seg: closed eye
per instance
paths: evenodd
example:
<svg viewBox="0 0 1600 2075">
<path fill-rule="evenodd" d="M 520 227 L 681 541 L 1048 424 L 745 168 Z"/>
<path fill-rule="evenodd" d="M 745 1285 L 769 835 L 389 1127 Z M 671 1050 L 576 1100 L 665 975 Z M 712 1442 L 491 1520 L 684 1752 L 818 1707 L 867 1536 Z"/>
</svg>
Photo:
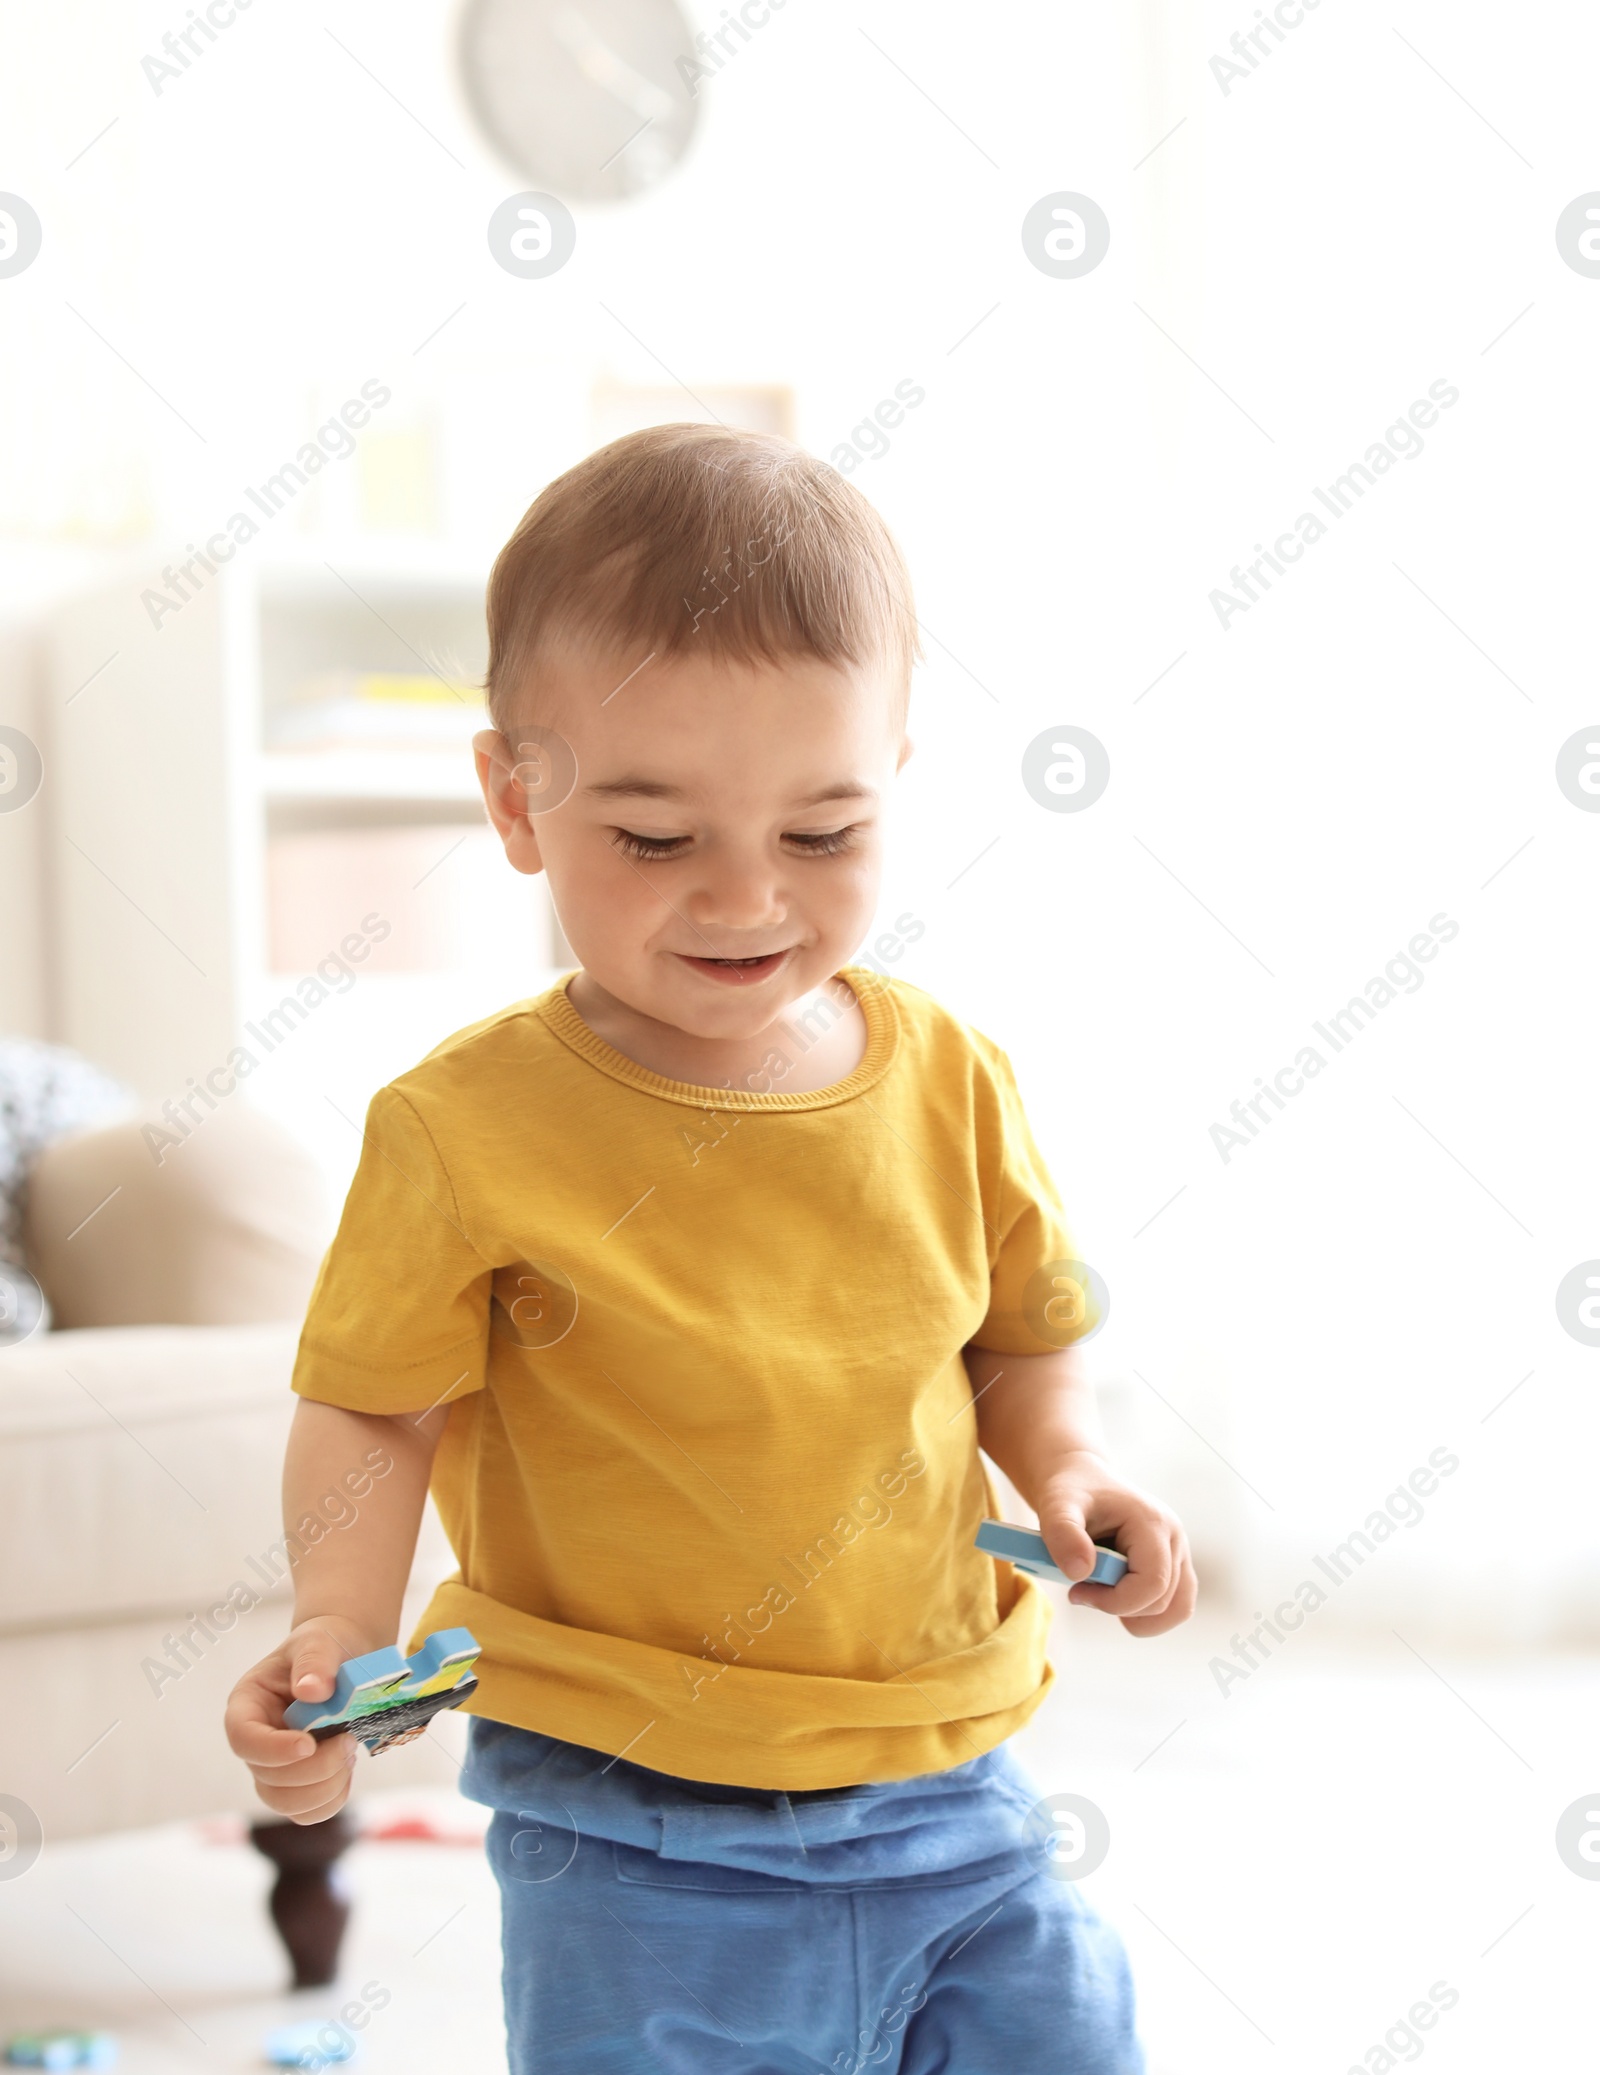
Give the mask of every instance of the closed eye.
<svg viewBox="0 0 1600 2075">
<path fill-rule="evenodd" d="M 802 854 L 826 856 L 840 854 L 854 848 L 859 834 L 859 825 L 850 825 L 837 830 L 822 832 L 792 832 L 785 835 L 784 841 Z"/>
<path fill-rule="evenodd" d="M 653 837 L 617 827 L 613 832 L 613 847 L 625 856 L 641 860 L 660 860 L 678 855 L 690 842 L 689 836 Z"/>
<path fill-rule="evenodd" d="M 612 831 L 612 847 L 623 855 L 640 861 L 665 860 L 680 856 L 690 845 L 693 839 L 686 835 L 667 837 L 652 836 L 618 827 Z M 850 825 L 836 830 L 787 832 L 782 839 L 796 854 L 811 856 L 831 856 L 845 853 L 855 847 L 860 831 L 860 825 Z"/>
</svg>

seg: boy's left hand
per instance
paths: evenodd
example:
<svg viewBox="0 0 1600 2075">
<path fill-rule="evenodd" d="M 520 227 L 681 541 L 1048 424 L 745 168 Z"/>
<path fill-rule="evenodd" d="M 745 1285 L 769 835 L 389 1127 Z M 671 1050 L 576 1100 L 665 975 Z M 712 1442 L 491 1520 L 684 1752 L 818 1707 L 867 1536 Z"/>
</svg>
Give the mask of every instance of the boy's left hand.
<svg viewBox="0 0 1600 2075">
<path fill-rule="evenodd" d="M 1197 1579 L 1184 1530 L 1174 1515 L 1152 1497 L 1117 1480 L 1101 1456 L 1086 1453 L 1070 1456 L 1041 1489 L 1037 1506 L 1040 1528 L 1054 1562 L 1071 1578 L 1085 1578 L 1093 1567 L 1095 1542 L 1116 1543 L 1130 1567 L 1116 1586 L 1074 1585 L 1069 1595 L 1072 1603 L 1093 1606 L 1120 1619 L 1130 1635 L 1147 1636 L 1163 1633 L 1190 1617 L 1197 1601 Z"/>
</svg>

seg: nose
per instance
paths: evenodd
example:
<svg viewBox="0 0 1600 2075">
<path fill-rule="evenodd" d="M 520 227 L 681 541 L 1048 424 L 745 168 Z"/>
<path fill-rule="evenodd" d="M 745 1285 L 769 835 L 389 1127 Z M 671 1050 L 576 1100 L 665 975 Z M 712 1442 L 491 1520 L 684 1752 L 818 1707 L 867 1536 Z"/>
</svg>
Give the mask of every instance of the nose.
<svg viewBox="0 0 1600 2075">
<path fill-rule="evenodd" d="M 770 863 L 759 854 L 723 852 L 706 856 L 683 910 L 697 928 L 745 932 L 771 931 L 786 920 L 787 904 Z"/>
</svg>

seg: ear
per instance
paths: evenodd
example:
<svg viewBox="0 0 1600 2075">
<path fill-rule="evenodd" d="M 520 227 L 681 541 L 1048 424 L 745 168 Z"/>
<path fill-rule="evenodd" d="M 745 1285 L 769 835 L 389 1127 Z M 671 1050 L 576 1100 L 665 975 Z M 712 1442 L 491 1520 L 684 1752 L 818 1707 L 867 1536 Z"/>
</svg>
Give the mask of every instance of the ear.
<svg viewBox="0 0 1600 2075">
<path fill-rule="evenodd" d="M 896 772 L 901 771 L 914 753 L 915 744 L 908 734 L 903 737 L 896 765 Z"/>
<path fill-rule="evenodd" d="M 544 868 L 533 819 L 526 812 L 526 795 L 518 777 L 511 748 L 505 737 L 496 730 L 482 730 L 472 738 L 477 773 L 489 818 L 503 844 L 509 862 L 519 871 L 533 876 Z"/>
</svg>

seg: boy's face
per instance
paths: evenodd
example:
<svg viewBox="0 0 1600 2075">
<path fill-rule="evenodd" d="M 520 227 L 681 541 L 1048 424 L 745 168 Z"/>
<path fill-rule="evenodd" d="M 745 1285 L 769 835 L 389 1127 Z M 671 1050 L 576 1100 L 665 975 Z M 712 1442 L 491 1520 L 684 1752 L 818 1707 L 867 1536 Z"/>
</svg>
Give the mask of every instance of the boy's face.
<svg viewBox="0 0 1600 2075">
<path fill-rule="evenodd" d="M 540 668 L 537 719 L 563 737 L 576 756 L 577 783 L 562 805 L 533 817 L 515 775 L 518 734 L 478 738 L 478 763 L 489 811 L 513 866 L 548 873 L 557 910 L 576 958 L 594 982 L 633 1011 L 693 1035 L 718 1041 L 755 1037 L 833 974 L 859 946 L 875 912 L 882 869 L 882 817 L 891 781 L 908 751 L 894 689 L 878 671 L 838 670 L 806 656 L 758 666 L 678 658 L 650 663 L 627 679 L 628 665 L 570 651 Z"/>
</svg>

